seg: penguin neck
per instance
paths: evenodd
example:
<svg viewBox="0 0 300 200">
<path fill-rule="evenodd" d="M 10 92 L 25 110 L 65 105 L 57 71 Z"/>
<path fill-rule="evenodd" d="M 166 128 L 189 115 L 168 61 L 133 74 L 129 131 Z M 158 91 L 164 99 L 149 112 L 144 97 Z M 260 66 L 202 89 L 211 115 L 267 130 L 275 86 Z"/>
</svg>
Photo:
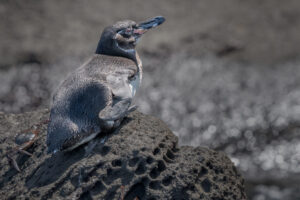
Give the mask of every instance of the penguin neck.
<svg viewBox="0 0 300 200">
<path fill-rule="evenodd" d="M 111 44 L 115 41 L 102 41 L 100 38 L 97 48 L 95 52 L 95 54 L 100 54 L 104 55 L 115 56 L 124 57 L 133 60 L 138 66 L 138 63 L 141 62 L 137 60 L 137 55 L 138 57 L 136 50 L 134 49 L 125 50 L 116 45 Z"/>
</svg>

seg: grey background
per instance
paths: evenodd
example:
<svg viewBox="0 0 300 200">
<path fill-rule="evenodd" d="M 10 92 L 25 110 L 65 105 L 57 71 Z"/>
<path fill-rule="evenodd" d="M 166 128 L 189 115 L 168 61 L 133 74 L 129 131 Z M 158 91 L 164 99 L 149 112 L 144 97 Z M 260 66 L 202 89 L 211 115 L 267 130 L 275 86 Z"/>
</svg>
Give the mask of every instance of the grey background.
<svg viewBox="0 0 300 200">
<path fill-rule="evenodd" d="M 201 0 L 189 0 L 185 1 L 173 0 L 160 1 L 120 0 L 105 1 L 91 0 L 87 1 L 73 0 L 38 1 L 29 0 L 25 1 L 0 1 L 0 81 L 0 111 L 17 113 L 49 107 L 52 93 L 67 74 L 78 67 L 93 54 L 103 28 L 123 19 L 131 19 L 138 22 L 157 15 L 164 15 L 167 20 L 162 26 L 146 34 L 138 46 L 138 51 L 143 62 L 144 74 L 142 86 L 137 95 L 136 102 L 142 112 L 153 115 L 164 120 L 179 138 L 182 145 L 205 146 L 227 153 L 246 179 L 246 187 L 249 199 L 258 200 L 300 199 L 300 85 L 300 1 L 296 0 Z"/>
</svg>

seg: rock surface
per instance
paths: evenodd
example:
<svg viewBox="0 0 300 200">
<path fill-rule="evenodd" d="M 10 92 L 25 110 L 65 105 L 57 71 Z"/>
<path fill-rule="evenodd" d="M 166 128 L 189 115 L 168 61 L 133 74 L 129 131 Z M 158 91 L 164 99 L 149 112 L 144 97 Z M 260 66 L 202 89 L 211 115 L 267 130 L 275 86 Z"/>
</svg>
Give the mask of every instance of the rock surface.
<svg viewBox="0 0 300 200">
<path fill-rule="evenodd" d="M 135 112 L 128 116 L 124 121 L 119 130 L 105 136 L 99 137 L 94 141 L 69 153 L 58 153 L 52 156 L 46 154 L 45 138 L 47 125 L 43 125 L 39 128 L 40 133 L 35 143 L 28 151 L 34 154 L 31 158 L 26 155 L 17 155 L 16 160 L 23 172 L 19 173 L 10 166 L 6 154 L 10 148 L 15 146 L 14 141 L 14 135 L 25 129 L 47 119 L 49 115 L 48 109 L 34 112 L 16 115 L 0 113 L 0 152 L 1 156 L 0 179 L 0 196 L 6 199 L 123 199 L 132 199 L 136 197 L 142 199 L 245 199 L 243 179 L 232 163 L 224 154 L 200 147 L 195 148 L 185 146 L 181 147 L 177 146 L 177 138 L 164 123 L 157 119 Z"/>
</svg>

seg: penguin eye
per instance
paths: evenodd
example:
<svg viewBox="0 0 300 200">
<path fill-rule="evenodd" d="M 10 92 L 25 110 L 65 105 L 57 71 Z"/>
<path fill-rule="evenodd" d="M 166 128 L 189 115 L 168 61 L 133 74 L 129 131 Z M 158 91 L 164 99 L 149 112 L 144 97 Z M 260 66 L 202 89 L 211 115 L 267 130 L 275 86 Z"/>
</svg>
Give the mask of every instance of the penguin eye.
<svg viewBox="0 0 300 200">
<path fill-rule="evenodd" d="M 128 28 L 124 31 L 127 33 L 131 33 L 132 31 L 132 29 L 130 28 Z"/>
<path fill-rule="evenodd" d="M 133 32 L 133 29 L 129 28 L 127 28 L 125 29 L 119 30 L 118 33 L 124 37 L 127 38 L 131 37 Z"/>
</svg>

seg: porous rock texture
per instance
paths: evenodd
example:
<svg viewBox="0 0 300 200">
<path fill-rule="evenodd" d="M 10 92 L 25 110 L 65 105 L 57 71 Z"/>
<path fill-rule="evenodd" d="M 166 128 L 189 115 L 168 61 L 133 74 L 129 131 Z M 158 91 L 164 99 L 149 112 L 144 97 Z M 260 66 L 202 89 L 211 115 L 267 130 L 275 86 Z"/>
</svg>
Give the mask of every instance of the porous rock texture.
<svg viewBox="0 0 300 200">
<path fill-rule="evenodd" d="M 42 125 L 39 129 L 40 133 L 34 145 L 27 150 L 34 155 L 30 157 L 26 155 L 16 155 L 16 160 L 23 172 L 19 173 L 10 165 L 6 155 L 14 145 L 14 135 L 45 120 L 49 117 L 49 110 L 39 111 L 21 114 L 8 114 L 0 113 L 0 152 L 1 156 L 0 179 L 0 193 L 1 199 L 123 199 L 127 200 L 134 199 L 145 199 L 149 200 L 160 199 L 210 199 L 214 200 L 229 199 L 236 199 L 241 200 L 245 199 L 243 179 L 230 160 L 224 154 L 205 148 L 199 147 L 195 148 L 186 146 L 181 147 L 177 146 L 177 138 L 163 122 L 153 117 L 142 114 L 135 111 L 126 118 L 119 129 L 104 136 L 100 136 L 90 143 L 68 153 L 60 152 L 52 156 L 46 154 L 46 146 L 45 142 L 47 125 Z"/>
</svg>

